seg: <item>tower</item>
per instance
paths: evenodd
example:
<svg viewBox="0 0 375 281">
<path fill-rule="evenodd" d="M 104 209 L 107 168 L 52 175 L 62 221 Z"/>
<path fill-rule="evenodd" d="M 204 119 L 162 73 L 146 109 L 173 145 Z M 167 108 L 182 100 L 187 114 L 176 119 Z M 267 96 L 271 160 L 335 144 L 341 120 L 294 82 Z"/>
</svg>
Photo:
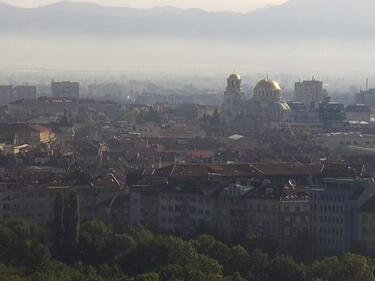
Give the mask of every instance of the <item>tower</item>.
<svg viewBox="0 0 375 281">
<path fill-rule="evenodd" d="M 225 92 L 224 93 L 224 99 L 222 107 L 222 112 L 223 110 L 225 120 L 228 121 L 232 121 L 241 111 L 241 104 L 244 98 L 244 94 L 242 91 L 242 81 L 239 75 L 237 74 L 231 74 L 227 79 L 227 88 Z"/>
</svg>

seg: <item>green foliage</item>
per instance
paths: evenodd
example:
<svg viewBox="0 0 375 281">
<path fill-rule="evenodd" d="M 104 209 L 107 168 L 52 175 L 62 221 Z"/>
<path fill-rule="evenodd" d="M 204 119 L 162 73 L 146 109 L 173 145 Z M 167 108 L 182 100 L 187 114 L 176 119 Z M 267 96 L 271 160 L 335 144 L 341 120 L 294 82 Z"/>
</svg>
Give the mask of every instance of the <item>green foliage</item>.
<svg viewBox="0 0 375 281">
<path fill-rule="evenodd" d="M 23 273 L 12 268 L 10 268 L 2 264 L 0 264 L 0 281 L 22 281 L 25 279 L 22 277 Z"/>
<path fill-rule="evenodd" d="M 374 266 L 370 259 L 362 256 L 350 253 L 345 254 L 340 256 L 336 256 L 323 259 L 323 260 L 314 262 L 310 267 L 308 273 L 310 279 L 319 278 L 324 280 L 357 281 L 371 281 L 375 280 L 374 273 Z"/>
<path fill-rule="evenodd" d="M 49 261 L 50 255 L 48 247 L 43 244 L 41 229 L 32 224 L 26 222 L 22 220 L 0 220 L 0 262 L 10 265 L 17 266 L 22 266 L 34 268 L 39 268 Z"/>
<path fill-rule="evenodd" d="M 268 275 L 268 280 L 271 281 L 275 280 L 284 281 L 305 281 L 305 269 L 304 265 L 296 263 L 291 257 L 281 255 L 275 257 L 270 264 L 268 270 L 267 269 Z"/>
<path fill-rule="evenodd" d="M 160 279 L 159 280 L 159 275 L 156 273 L 145 273 L 147 274 L 142 274 L 137 276 L 135 279 L 135 281 L 159 281 Z"/>
<path fill-rule="evenodd" d="M 53 224 L 53 239 L 54 237 L 53 246 L 53 251 L 54 255 L 60 257 L 63 249 L 64 239 L 64 230 L 63 209 L 64 207 L 63 196 L 62 192 L 58 192 L 56 195 L 54 205 L 54 216 L 52 226 Z"/>
<path fill-rule="evenodd" d="M 54 204 L 54 217 L 52 225 L 53 227 L 53 252 L 55 257 L 71 262 L 75 260 L 77 253 L 77 247 L 79 235 L 79 201 L 77 192 L 71 191 L 65 199 L 63 193 L 57 193 Z"/>
<path fill-rule="evenodd" d="M 76 251 L 72 253 L 70 264 L 64 263 L 65 257 L 55 260 L 51 259 L 48 248 L 59 240 L 52 236 L 45 240 L 46 232 L 31 224 L 17 220 L 0 220 L 0 281 L 100 281 L 261 281 L 375 281 L 374 274 L 374 265 L 371 259 L 350 253 L 339 256 L 326 258 L 308 265 L 297 262 L 292 256 L 280 255 L 272 256 L 262 251 L 240 246 L 229 246 L 208 235 L 203 235 L 193 240 L 185 240 L 178 237 L 156 234 L 144 229 L 134 230 L 124 233 L 117 233 L 109 226 L 97 221 L 90 221 L 83 223 L 80 229 Z M 75 196 L 69 195 L 69 200 L 76 201 Z M 53 235 L 62 234 L 55 231 Z M 59 228 L 58 223 L 53 227 Z M 56 210 L 56 215 L 61 211 Z"/>
</svg>

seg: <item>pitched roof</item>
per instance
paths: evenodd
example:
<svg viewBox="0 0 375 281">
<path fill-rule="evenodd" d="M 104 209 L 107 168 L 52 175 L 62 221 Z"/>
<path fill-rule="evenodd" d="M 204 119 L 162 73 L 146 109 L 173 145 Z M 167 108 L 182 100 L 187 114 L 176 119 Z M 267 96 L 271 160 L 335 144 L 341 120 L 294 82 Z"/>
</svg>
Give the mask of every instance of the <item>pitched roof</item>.
<svg viewBox="0 0 375 281">
<path fill-rule="evenodd" d="M 256 164 L 253 164 L 253 166 L 266 175 L 285 175 L 306 174 L 321 174 L 322 171 L 324 166 L 323 164 L 305 164 L 285 163 L 260 163 Z"/>
</svg>

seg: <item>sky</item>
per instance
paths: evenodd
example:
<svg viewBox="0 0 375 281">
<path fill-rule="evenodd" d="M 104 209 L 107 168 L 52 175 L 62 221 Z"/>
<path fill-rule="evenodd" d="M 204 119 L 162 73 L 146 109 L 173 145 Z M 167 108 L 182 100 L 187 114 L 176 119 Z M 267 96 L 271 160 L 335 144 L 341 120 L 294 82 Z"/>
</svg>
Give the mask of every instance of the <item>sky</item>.
<svg viewBox="0 0 375 281">
<path fill-rule="evenodd" d="M 218 11 L 225 10 L 229 11 L 246 12 L 263 6 L 275 4 L 280 4 L 287 1 L 285 0 L 80 0 L 72 0 L 72 2 L 91 2 L 106 6 L 123 6 L 141 8 L 149 8 L 157 6 L 172 6 L 182 8 L 199 8 L 210 11 Z M 0 0 L 0 2 L 7 3 L 11 5 L 25 7 L 34 7 L 49 4 L 54 2 L 58 2 L 58 0 Z"/>
</svg>

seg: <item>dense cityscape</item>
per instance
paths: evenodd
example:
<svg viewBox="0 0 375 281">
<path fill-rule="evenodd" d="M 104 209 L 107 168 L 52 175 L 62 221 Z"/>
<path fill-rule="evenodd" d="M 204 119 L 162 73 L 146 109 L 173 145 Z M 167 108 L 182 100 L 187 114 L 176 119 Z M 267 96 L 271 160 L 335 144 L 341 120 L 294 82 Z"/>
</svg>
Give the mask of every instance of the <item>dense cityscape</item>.
<svg viewBox="0 0 375 281">
<path fill-rule="evenodd" d="M 373 0 L 114 0 L 0 0 L 0 281 L 375 281 L 375 86 L 373 37 L 375 26 Z"/>
<path fill-rule="evenodd" d="M 373 280 L 373 265 L 367 257 L 375 255 L 375 189 L 374 172 L 375 142 L 373 113 L 375 90 L 367 89 L 353 94 L 351 104 L 346 105 L 332 101 L 321 80 L 296 81 L 293 101 L 284 101 L 282 87 L 268 75 L 252 87 L 252 93 L 243 92 L 241 75 L 231 74 L 227 79 L 227 86 L 220 98 L 208 95 L 204 99 L 188 94 L 162 95 L 132 90 L 126 96 L 120 85 L 109 83 L 91 85 L 82 91 L 88 96 L 81 96 L 80 82 L 52 81 L 47 95 L 34 86 L 0 85 L 1 115 L 0 133 L 1 163 L 1 215 L 3 227 L 0 242 L 2 248 L 21 247 L 26 255 L 37 255 L 40 260 L 29 257 L 31 263 L 44 263 L 45 256 L 31 245 L 13 245 L 7 241 L 11 232 L 16 236 L 31 235 L 31 239 L 56 259 L 65 262 L 79 261 L 96 267 L 97 281 L 116 270 L 120 280 L 133 277 L 140 280 L 275 280 L 272 276 L 279 276 L 277 280 Z M 132 264 L 132 254 L 159 260 L 159 250 L 175 256 L 177 251 L 190 251 L 175 259 L 191 259 L 184 255 L 206 255 L 218 264 L 209 270 L 203 261 L 198 276 L 191 276 L 181 268 L 192 261 L 179 263 L 179 269 L 162 267 L 164 261 L 144 261 L 144 269 Z M 337 279 L 333 276 L 343 274 L 338 267 L 347 263 L 358 271 L 369 270 L 362 279 Z M 46 246 L 39 236 L 44 228 L 53 234 Z M 324 272 L 331 262 L 336 262 L 338 273 Z M 263 258 L 265 264 L 251 267 Z M 77 274 L 85 275 L 83 269 L 75 269 Z M 323 260 L 337 255 L 339 260 Z M 219 247 L 226 247 L 222 254 Z M 147 272 L 149 265 L 154 272 Z M 181 276 L 169 277 L 173 273 Z"/>
</svg>

